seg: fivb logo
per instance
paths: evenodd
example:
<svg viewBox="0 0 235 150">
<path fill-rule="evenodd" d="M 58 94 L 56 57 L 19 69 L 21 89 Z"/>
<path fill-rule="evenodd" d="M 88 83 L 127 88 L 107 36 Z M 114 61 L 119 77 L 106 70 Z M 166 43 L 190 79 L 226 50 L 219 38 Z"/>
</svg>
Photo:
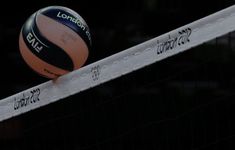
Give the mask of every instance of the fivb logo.
<svg viewBox="0 0 235 150">
<path fill-rule="evenodd" d="M 26 38 L 28 42 L 36 52 L 40 53 L 40 52 L 43 48 L 43 43 L 41 42 L 40 41 L 33 33 L 29 32 L 26 37 Z"/>
</svg>

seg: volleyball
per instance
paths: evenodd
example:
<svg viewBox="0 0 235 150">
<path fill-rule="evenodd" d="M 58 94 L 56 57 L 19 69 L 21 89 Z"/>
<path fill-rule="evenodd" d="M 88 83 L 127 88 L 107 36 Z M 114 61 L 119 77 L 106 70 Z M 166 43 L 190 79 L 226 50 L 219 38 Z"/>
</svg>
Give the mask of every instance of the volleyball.
<svg viewBox="0 0 235 150">
<path fill-rule="evenodd" d="M 43 76 L 51 79 L 56 78 L 67 73 L 72 71 L 78 69 L 84 65 L 87 59 L 89 54 L 89 50 L 91 46 L 91 40 L 90 31 L 88 26 L 84 19 L 76 12 L 69 8 L 61 6 L 51 6 L 40 9 L 34 13 L 26 20 L 21 29 L 19 39 L 19 47 L 20 53 L 26 63 L 32 69 L 39 74 Z"/>
</svg>

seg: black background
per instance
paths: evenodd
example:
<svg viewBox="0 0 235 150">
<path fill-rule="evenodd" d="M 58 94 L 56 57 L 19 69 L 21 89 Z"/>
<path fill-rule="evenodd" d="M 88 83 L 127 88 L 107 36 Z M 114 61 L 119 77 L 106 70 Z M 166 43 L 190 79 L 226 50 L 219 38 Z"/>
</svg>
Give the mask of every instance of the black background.
<svg viewBox="0 0 235 150">
<path fill-rule="evenodd" d="M 131 74 L 59 102 L 39 109 L 21 116 L 0 123 L 0 149 L 104 149 L 209 149 L 234 149 L 234 95 L 234 54 L 225 47 L 202 47 L 164 61 Z M 0 83 L 0 98 L 3 98 L 49 80 L 33 72 L 25 63 L 20 55 L 18 47 L 18 39 L 21 26 L 30 15 L 41 8 L 52 5 L 59 5 L 68 7 L 79 13 L 86 21 L 91 30 L 93 45 L 90 51 L 90 55 L 86 65 L 157 36 L 181 26 L 232 5 L 233 0 L 216 0 L 212 1 L 206 0 L 189 1 L 183 0 L 136 0 L 94 1 L 90 0 L 82 1 L 69 0 L 27 1 L 23 0 L 18 2 L 10 1 L 2 2 L 0 25 L 0 42 L 1 46 L 0 65 L 1 70 Z M 206 81 L 206 86 L 200 86 L 201 81 Z M 211 53 L 215 51 L 219 53 L 212 57 Z M 184 81 L 190 81 L 190 84 L 184 84 Z M 229 52 L 225 54 L 221 49 Z M 204 57 L 200 57 L 203 52 Z M 181 83 L 178 87 L 176 83 Z M 209 52 L 204 54 L 205 50 Z"/>
</svg>

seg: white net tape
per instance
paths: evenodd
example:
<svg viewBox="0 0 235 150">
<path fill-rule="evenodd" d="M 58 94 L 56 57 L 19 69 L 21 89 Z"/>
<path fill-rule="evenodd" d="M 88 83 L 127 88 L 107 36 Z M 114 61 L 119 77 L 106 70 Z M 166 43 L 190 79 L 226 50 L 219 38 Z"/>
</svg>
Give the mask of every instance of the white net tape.
<svg viewBox="0 0 235 150">
<path fill-rule="evenodd" d="M 182 52 L 228 33 L 235 30 L 235 5 L 218 12 L 169 32 L 150 40 L 130 48 L 84 67 L 80 69 L 60 77 L 54 81 L 51 80 L 1 100 L 0 101 L 0 121 L 2 121 L 10 118 L 49 104 L 51 103 L 88 89 L 126 74 L 151 64 Z"/>
</svg>

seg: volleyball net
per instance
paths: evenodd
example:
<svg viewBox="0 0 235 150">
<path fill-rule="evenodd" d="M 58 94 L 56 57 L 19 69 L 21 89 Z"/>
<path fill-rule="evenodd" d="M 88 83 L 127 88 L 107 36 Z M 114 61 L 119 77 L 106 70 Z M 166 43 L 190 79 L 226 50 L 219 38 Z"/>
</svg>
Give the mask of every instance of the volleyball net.
<svg viewBox="0 0 235 150">
<path fill-rule="evenodd" d="M 62 76 L 55 80 L 51 80 L 11 96 L 4 99 L 0 100 L 0 121 L 8 119 L 12 117 L 20 115 L 30 111 L 50 104 L 75 94 L 89 89 L 132 72 L 139 69 L 178 54 L 185 51 L 221 36 L 229 33 L 235 30 L 235 6 L 232 6 L 225 9 L 203 18 L 164 34 L 118 53 L 93 63 L 83 67 L 77 70 Z"/>
</svg>

